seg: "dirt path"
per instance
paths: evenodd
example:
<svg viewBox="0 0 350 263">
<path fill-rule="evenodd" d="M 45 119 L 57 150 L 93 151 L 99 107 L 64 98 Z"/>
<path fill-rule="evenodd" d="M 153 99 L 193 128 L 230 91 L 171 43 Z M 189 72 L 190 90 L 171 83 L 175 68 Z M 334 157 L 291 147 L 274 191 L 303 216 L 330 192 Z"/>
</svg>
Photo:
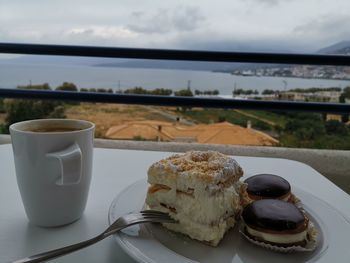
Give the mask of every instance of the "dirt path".
<svg viewBox="0 0 350 263">
<path fill-rule="evenodd" d="M 233 110 L 236 111 L 238 113 L 239 113 L 248 117 L 254 118 L 255 119 L 266 123 L 272 126 L 276 126 L 276 123 L 271 121 L 257 116 L 253 114 L 247 113 L 243 111 L 239 110 Z"/>
<path fill-rule="evenodd" d="M 145 109 L 157 114 L 158 114 L 168 119 L 170 120 L 168 121 L 176 121 L 178 117 L 179 119 L 179 123 L 192 126 L 193 125 L 195 125 L 195 123 L 189 120 L 185 119 L 181 116 L 165 110 L 166 109 L 160 109 L 155 107 L 149 106 L 141 106 L 139 107 L 144 107 Z"/>
</svg>

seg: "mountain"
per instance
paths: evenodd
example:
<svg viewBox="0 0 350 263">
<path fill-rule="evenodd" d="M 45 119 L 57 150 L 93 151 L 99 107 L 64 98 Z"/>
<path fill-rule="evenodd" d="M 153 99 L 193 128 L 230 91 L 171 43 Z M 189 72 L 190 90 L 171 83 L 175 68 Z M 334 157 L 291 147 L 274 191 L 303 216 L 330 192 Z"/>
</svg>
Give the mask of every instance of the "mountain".
<svg viewBox="0 0 350 263">
<path fill-rule="evenodd" d="M 35 55 L 23 55 L 13 58 L 0 59 L 0 63 L 5 64 L 34 64 L 57 65 L 77 65 L 92 66 L 101 63 L 108 63 L 123 62 L 127 61 L 126 59 L 108 58 L 84 57 L 60 56 Z"/>
<path fill-rule="evenodd" d="M 349 55 L 350 53 L 350 41 L 342 41 L 337 43 L 321 49 L 317 51 L 317 53 L 322 54 L 338 54 Z"/>
<path fill-rule="evenodd" d="M 111 67 L 134 68 L 141 68 L 164 69 L 174 69 L 187 70 L 210 71 L 229 71 L 233 69 L 231 68 L 236 68 L 243 65 L 243 63 L 209 62 L 184 61 L 178 61 L 156 60 L 142 60 L 134 59 L 124 62 L 108 63 L 97 64 L 93 66 L 104 67 Z"/>
</svg>

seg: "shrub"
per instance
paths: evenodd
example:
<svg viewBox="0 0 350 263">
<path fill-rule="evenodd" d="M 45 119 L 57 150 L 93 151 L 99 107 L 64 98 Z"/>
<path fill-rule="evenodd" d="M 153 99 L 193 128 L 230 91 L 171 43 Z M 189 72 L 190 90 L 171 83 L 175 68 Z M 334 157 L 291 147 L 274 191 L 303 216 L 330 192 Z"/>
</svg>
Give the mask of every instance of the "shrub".
<svg viewBox="0 0 350 263">
<path fill-rule="evenodd" d="M 186 96 L 193 97 L 193 94 L 191 90 L 189 89 L 181 89 L 183 90 L 176 91 L 174 92 L 175 96 Z"/>
<path fill-rule="evenodd" d="M 226 116 L 224 115 L 219 115 L 218 117 L 218 121 L 219 123 L 227 121 L 226 120 Z"/>
<path fill-rule="evenodd" d="M 0 113 L 5 113 L 4 100 L 0 98 Z"/>
<path fill-rule="evenodd" d="M 4 124 L 0 124 L 0 134 L 8 133 L 8 132 Z"/>
<path fill-rule="evenodd" d="M 127 89 L 123 92 L 126 94 L 148 94 L 148 91 L 145 89 L 141 87 L 134 87 L 136 88 Z"/>
<path fill-rule="evenodd" d="M 41 90 L 51 90 L 51 88 L 48 83 L 44 83 L 44 84 L 27 85 L 21 86 L 22 85 L 17 86 L 17 89 L 24 89 Z"/>
<path fill-rule="evenodd" d="M 276 91 L 274 90 L 268 89 L 266 89 L 262 91 L 262 95 L 272 95 L 276 93 Z"/>
<path fill-rule="evenodd" d="M 170 89 L 158 88 L 159 89 L 155 89 L 151 91 L 150 90 L 150 94 L 155 95 L 159 95 L 168 96 L 172 94 L 174 92 Z"/>
<path fill-rule="evenodd" d="M 330 134 L 346 135 L 348 134 L 348 129 L 345 124 L 336 120 L 330 120 L 325 123 L 325 127 L 327 134 L 328 134 L 332 135 Z"/>
<path fill-rule="evenodd" d="M 56 88 L 56 90 L 67 91 L 71 91 L 75 92 L 79 90 L 78 89 L 74 83 L 64 82 L 64 83 Z"/>
<path fill-rule="evenodd" d="M 323 121 L 318 120 L 308 119 L 292 119 L 287 122 L 285 126 L 285 132 L 292 134 L 294 134 L 298 139 L 305 140 L 309 140 L 314 139 L 317 137 L 325 134 L 325 128 L 322 122 Z"/>
<path fill-rule="evenodd" d="M 253 126 L 255 126 L 252 128 L 255 128 L 259 130 L 263 130 L 268 131 L 272 130 L 272 127 L 268 124 L 262 121 L 258 121 L 256 122 L 255 122 Z"/>
<path fill-rule="evenodd" d="M 136 136 L 135 137 L 134 135 L 133 140 L 140 141 L 146 141 L 146 139 L 139 135 Z"/>
<path fill-rule="evenodd" d="M 343 123 L 345 123 L 349 122 L 349 115 L 347 114 L 343 114 L 342 116 L 341 114 L 341 119 Z"/>
<path fill-rule="evenodd" d="M 5 129 L 8 130 L 8 127 L 13 123 L 21 121 L 33 119 L 50 118 L 65 118 L 64 109 L 60 102 L 44 100 L 37 100 L 15 99 L 6 99 L 4 103 L 7 114 L 5 121 Z"/>
</svg>

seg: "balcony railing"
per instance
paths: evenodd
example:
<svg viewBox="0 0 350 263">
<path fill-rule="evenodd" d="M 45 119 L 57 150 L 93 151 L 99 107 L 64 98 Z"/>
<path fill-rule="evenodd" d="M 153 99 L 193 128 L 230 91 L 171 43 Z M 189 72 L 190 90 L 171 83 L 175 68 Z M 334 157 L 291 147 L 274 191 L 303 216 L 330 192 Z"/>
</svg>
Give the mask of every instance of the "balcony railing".
<svg viewBox="0 0 350 263">
<path fill-rule="evenodd" d="M 293 64 L 322 65 L 350 66 L 350 56 L 338 55 L 298 54 L 266 53 L 224 52 L 181 50 L 149 49 L 103 47 L 52 45 L 26 44 L 0 43 L 0 53 L 11 54 L 53 55 L 64 56 L 102 57 L 107 58 L 122 58 L 145 59 L 170 60 L 199 61 L 224 62 L 231 62 Z M 184 106 L 214 108 L 227 108 L 284 111 L 299 111 L 316 112 L 339 113 L 350 113 L 350 105 L 337 103 L 324 103 L 273 101 L 243 100 L 233 99 L 207 98 L 197 98 L 170 96 L 136 95 L 116 94 L 108 94 L 88 92 L 75 92 L 9 89 L 0 89 L 0 97 L 15 98 L 48 99 L 74 101 L 97 102 L 131 104 L 155 105 L 160 106 Z"/>
</svg>

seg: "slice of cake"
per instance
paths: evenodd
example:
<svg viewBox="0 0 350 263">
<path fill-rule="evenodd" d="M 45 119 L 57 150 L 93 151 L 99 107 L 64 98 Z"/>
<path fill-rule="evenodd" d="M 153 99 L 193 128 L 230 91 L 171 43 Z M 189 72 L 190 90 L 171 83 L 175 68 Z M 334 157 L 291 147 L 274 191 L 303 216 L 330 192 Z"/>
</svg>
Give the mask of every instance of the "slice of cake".
<svg viewBox="0 0 350 263">
<path fill-rule="evenodd" d="M 243 170 L 234 159 L 218 152 L 212 151 L 193 151 L 182 154 L 176 154 L 152 164 L 148 171 L 148 181 L 150 185 L 147 193 L 146 202 L 149 208 L 169 213 L 171 217 L 177 220 L 179 224 L 164 224 L 168 229 L 185 234 L 194 239 L 204 242 L 213 246 L 217 245 L 223 237 L 226 231 L 235 225 L 236 220 L 240 215 L 241 211 L 240 192 L 243 191 L 244 184 L 238 180 L 243 174 Z"/>
</svg>

